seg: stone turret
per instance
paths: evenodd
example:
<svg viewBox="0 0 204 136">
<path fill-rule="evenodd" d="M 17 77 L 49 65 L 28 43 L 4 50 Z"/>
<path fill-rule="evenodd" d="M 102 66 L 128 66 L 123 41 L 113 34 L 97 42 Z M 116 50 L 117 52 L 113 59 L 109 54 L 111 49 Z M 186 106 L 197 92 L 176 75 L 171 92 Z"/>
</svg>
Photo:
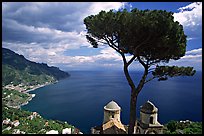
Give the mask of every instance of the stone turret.
<svg viewBox="0 0 204 136">
<path fill-rule="evenodd" d="M 103 124 L 100 126 L 92 127 L 91 130 L 91 134 L 127 134 L 127 131 L 125 127 L 121 122 L 120 117 L 121 108 L 120 107 L 116 102 L 112 101 L 110 102 L 106 105 L 104 107 L 104 113 Z"/>
<path fill-rule="evenodd" d="M 121 122 L 120 119 L 120 113 L 121 109 L 116 102 L 112 101 L 110 102 L 105 106 L 104 107 L 104 117 L 103 124 L 111 120 L 112 119 L 119 121 L 117 122 Z"/>
<path fill-rule="evenodd" d="M 154 104 L 149 101 L 148 100 L 145 104 L 140 107 L 140 118 L 142 123 L 147 124 L 157 124 L 157 119 L 158 113 L 157 115 L 158 110 L 154 105 Z"/>
<path fill-rule="evenodd" d="M 140 119 L 136 121 L 135 133 L 140 134 L 162 134 L 163 132 L 163 125 L 161 125 L 158 121 L 158 110 L 154 105 L 153 103 L 148 100 L 144 105 L 140 106 Z"/>
</svg>

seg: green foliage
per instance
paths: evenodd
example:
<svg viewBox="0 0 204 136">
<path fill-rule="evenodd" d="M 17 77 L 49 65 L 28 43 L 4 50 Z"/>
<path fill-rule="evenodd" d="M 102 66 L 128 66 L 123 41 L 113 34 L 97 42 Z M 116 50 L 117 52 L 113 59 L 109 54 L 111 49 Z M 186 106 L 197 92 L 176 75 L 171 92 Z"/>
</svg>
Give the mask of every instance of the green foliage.
<svg viewBox="0 0 204 136">
<path fill-rule="evenodd" d="M 192 67 L 185 68 L 173 67 L 163 67 L 161 66 L 156 68 L 155 72 L 153 72 L 153 77 L 146 80 L 148 73 L 150 73 L 149 68 L 158 64 L 163 63 L 167 63 L 171 60 L 177 60 L 184 56 L 186 51 L 186 37 L 187 37 L 184 33 L 183 26 L 176 21 L 174 21 L 173 12 L 168 12 L 165 10 L 139 10 L 135 8 L 130 13 L 125 9 L 122 11 L 116 11 L 111 10 L 108 12 L 102 11 L 95 15 L 91 15 L 85 18 L 84 21 L 87 31 L 86 39 L 94 46 L 92 47 L 97 48 L 99 44 L 107 45 L 112 48 L 120 54 L 122 58 L 124 66 L 124 73 L 129 84 L 131 88 L 131 94 L 130 117 L 129 124 L 128 133 L 133 133 L 136 115 L 135 116 L 136 108 L 135 110 L 136 105 L 135 100 L 142 89 L 145 83 L 146 83 L 157 77 L 161 80 L 167 80 L 167 76 L 172 77 L 176 76 L 185 75 L 189 76 L 194 75 L 195 72 Z M 134 60 L 140 63 L 144 68 L 144 73 L 137 87 L 135 85 L 127 69 Z M 131 59 L 127 60 L 127 56 L 131 57 Z"/>
<path fill-rule="evenodd" d="M 4 86 L 10 84 L 17 85 L 21 84 L 23 87 L 21 88 L 29 89 L 29 86 L 32 85 L 43 84 L 47 82 L 52 82 L 69 76 L 69 74 L 60 70 L 58 69 L 60 68 L 46 66 L 48 65 L 46 64 L 40 64 L 27 60 L 21 55 L 19 55 L 15 53 L 10 50 L 3 48 L 2 69 L 2 85 Z M 14 129 L 18 129 L 27 133 L 44 134 L 48 131 L 52 129 L 55 129 L 61 132 L 64 126 L 74 128 L 74 126 L 69 125 L 65 123 L 60 123 L 52 120 L 48 120 L 44 119 L 40 116 L 38 116 L 32 119 L 32 120 L 28 118 L 32 113 L 28 111 L 26 111 L 19 109 L 11 108 L 10 106 L 15 107 L 13 106 L 18 106 L 28 101 L 31 97 L 29 94 L 20 92 L 16 90 L 12 90 L 4 89 L 2 91 L 2 120 L 6 119 L 7 118 L 11 120 L 11 121 L 18 120 L 19 120 L 20 124 L 20 125 L 16 127 L 12 127 L 12 129 L 10 130 L 2 130 L 3 135 L 4 134 L 12 134 L 14 130 Z M 4 129 L 8 127 L 10 125 L 2 125 L 2 129 Z M 47 128 L 45 125 L 46 120 L 47 121 L 49 122 L 49 126 Z"/>
<path fill-rule="evenodd" d="M 2 98 L 3 102 L 5 105 L 14 106 L 18 106 L 26 102 L 30 99 L 31 99 L 32 95 L 31 97 L 30 95 L 26 93 L 22 93 L 18 91 L 14 90 L 3 89 L 2 92 Z"/>
<path fill-rule="evenodd" d="M 154 70 L 152 73 L 152 74 L 154 77 L 158 77 L 159 79 L 158 78 L 159 82 L 161 80 L 165 80 L 169 77 L 182 76 L 193 76 L 196 72 L 196 70 L 193 70 L 193 67 L 186 67 L 170 66 L 156 66 L 155 72 Z"/>
<path fill-rule="evenodd" d="M 152 62 L 156 61 L 161 62 L 159 61 L 168 62 L 171 58 L 176 60 L 185 55 L 186 47 L 186 35 L 184 34 L 183 27 L 178 22 L 174 22 L 173 14 L 172 12 L 168 12 L 164 10 L 143 10 L 133 9 L 130 13 L 126 10 L 114 12 L 112 9 L 108 12 L 102 11 L 98 14 L 89 16 L 84 19 L 84 24 L 86 25 L 87 33 L 87 40 L 95 47 L 97 47 L 98 43 L 102 41 L 109 45 L 114 47 L 120 52 L 127 53 L 142 57 L 147 60 Z"/>
<path fill-rule="evenodd" d="M 202 134 L 202 122 L 180 122 L 171 120 L 171 121 L 166 124 L 165 123 L 165 127 L 167 127 L 167 130 L 164 131 L 164 134 L 182 134 L 180 133 L 185 134 Z"/>
<path fill-rule="evenodd" d="M 168 131 L 169 129 L 171 133 L 172 132 L 176 130 L 177 128 L 177 122 L 172 120 L 167 124 Z"/>
<path fill-rule="evenodd" d="M 29 84 L 30 85 L 43 84 L 46 82 L 58 80 L 69 76 L 69 74 L 63 71 L 59 70 L 59 68 L 55 67 L 50 67 L 46 64 L 43 63 L 41 64 L 33 62 L 30 61 L 26 59 L 21 55 L 19 55 L 8 49 L 2 48 L 2 73 L 2 82 L 3 86 L 11 83 L 12 81 L 15 86 L 21 83 L 27 84 L 28 82 Z"/>
<path fill-rule="evenodd" d="M 33 113 L 31 112 L 19 109 L 11 108 L 4 105 L 2 105 L 2 120 L 8 118 L 12 120 L 10 121 L 19 120 L 20 124 L 19 126 L 15 127 L 10 130 L 6 130 L 1 132 L 4 134 L 12 134 L 12 133 L 14 129 L 18 129 L 21 131 L 23 131 L 27 133 L 25 134 L 31 133 L 40 134 L 44 134 L 48 131 L 53 130 L 51 129 L 58 130 L 60 134 L 61 132 L 62 134 L 62 129 L 67 128 L 75 128 L 75 127 L 66 123 L 60 121 L 54 120 L 49 120 L 43 118 L 39 116 L 36 117 L 31 120 L 27 118 L 29 116 Z M 2 130 L 9 126 L 10 125 L 2 125 Z M 48 121 L 49 125 L 47 126 L 45 126 L 45 122 L 46 122 Z"/>
</svg>

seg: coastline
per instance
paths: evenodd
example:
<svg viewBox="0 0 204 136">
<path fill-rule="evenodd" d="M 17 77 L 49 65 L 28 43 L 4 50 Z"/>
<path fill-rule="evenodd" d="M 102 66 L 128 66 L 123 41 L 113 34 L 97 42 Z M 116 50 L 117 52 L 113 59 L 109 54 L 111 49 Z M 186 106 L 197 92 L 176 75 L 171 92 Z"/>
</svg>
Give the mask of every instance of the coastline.
<svg viewBox="0 0 204 136">
<path fill-rule="evenodd" d="M 23 106 L 27 105 L 36 95 L 37 94 L 32 94 L 28 92 L 34 91 L 39 88 L 41 88 L 51 84 L 54 84 L 58 82 L 58 80 L 54 81 L 56 82 L 47 83 L 40 85 L 28 90 L 27 90 L 22 93 L 25 93 L 29 95 L 30 95 L 29 99 L 27 100 L 23 103 L 16 107 L 21 108 Z"/>
<path fill-rule="evenodd" d="M 25 93 L 28 93 L 37 89 L 48 85 L 57 83 L 59 81 L 57 80 L 55 81 L 50 83 L 46 83 L 35 87 L 31 89 L 25 91 Z"/>
<path fill-rule="evenodd" d="M 26 101 L 18 106 L 18 108 L 22 108 L 20 107 L 26 105 L 35 97 L 35 94 L 29 94 L 30 96 L 27 101 Z"/>
</svg>

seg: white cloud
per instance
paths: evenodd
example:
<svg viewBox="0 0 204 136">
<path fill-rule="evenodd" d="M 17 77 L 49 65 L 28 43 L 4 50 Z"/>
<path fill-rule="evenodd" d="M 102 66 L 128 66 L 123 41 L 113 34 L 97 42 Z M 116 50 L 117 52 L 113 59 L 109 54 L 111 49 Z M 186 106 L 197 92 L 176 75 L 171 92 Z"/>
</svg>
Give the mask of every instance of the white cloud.
<svg viewBox="0 0 204 136">
<path fill-rule="evenodd" d="M 172 65 L 183 66 L 189 66 L 194 67 L 194 69 L 198 70 L 202 70 L 202 48 L 197 48 L 199 49 L 194 49 L 186 52 L 186 55 L 180 58 L 179 60 L 175 61 L 174 60 L 169 63 L 168 65 Z"/>
<path fill-rule="evenodd" d="M 195 2 L 191 4 L 184 7 L 182 7 L 178 9 L 179 11 L 178 13 L 174 13 L 174 20 L 180 22 L 180 24 L 181 24 L 185 27 L 190 27 L 192 28 L 196 26 L 202 25 L 202 2 Z"/>
<path fill-rule="evenodd" d="M 186 55 L 194 54 L 195 55 L 202 55 L 202 48 L 197 48 L 199 49 L 195 49 L 188 51 L 186 51 Z"/>
<path fill-rule="evenodd" d="M 85 46 L 88 48 L 92 47 L 87 41 L 85 37 L 85 27 L 83 23 L 83 19 L 89 15 L 96 14 L 102 10 L 108 11 L 111 9 L 118 10 L 126 6 L 132 8 L 131 4 L 120 2 L 87 2 L 83 3 L 71 2 L 59 3 L 33 2 L 27 2 L 23 3 L 2 3 L 2 35 L 3 40 L 2 43 L 3 47 L 8 48 L 18 53 L 24 55 L 28 59 L 32 61 L 48 63 L 48 65 L 57 66 L 65 66 L 72 68 L 97 65 L 99 67 L 105 67 L 103 66 L 112 67 L 120 67 L 123 65 L 121 56 L 116 51 L 109 47 L 101 46 L 99 54 L 95 55 L 84 56 L 76 54 L 76 56 L 68 56 L 69 54 L 64 55 L 64 52 L 70 49 L 80 49 L 80 47 Z M 175 18 L 186 27 L 202 25 L 202 11 L 202 2 L 200 5 L 193 3 L 195 4 L 190 5 L 187 7 L 180 8 L 180 12 L 174 14 Z M 181 60 L 187 62 L 197 60 L 200 62 L 202 54 L 201 55 L 202 49 L 193 50 L 186 53 L 186 57 L 185 55 Z M 190 11 L 186 11 L 185 8 L 194 8 Z M 132 56 L 126 56 L 128 61 Z M 190 38 L 187 40 L 192 40 L 195 38 Z M 139 66 L 138 64 L 133 66 Z"/>
<path fill-rule="evenodd" d="M 196 38 L 190 37 L 186 39 L 189 40 L 187 41 L 198 39 Z"/>
<path fill-rule="evenodd" d="M 100 54 L 95 56 L 95 59 L 100 59 L 104 60 L 105 59 L 113 61 L 116 61 L 121 60 L 121 56 L 113 49 L 111 47 L 107 47 L 103 49 L 100 51 Z"/>
<path fill-rule="evenodd" d="M 24 55 L 27 59 L 38 62 L 44 62 L 50 64 L 58 64 L 60 63 L 65 64 L 65 63 L 73 65 L 77 64 L 90 63 L 104 59 L 108 60 L 110 58 L 114 59 L 118 57 L 113 53 L 110 55 L 106 54 L 102 48 L 101 54 L 93 56 L 68 56 L 63 53 L 70 49 L 78 49 L 84 46 L 90 48 L 91 46 L 87 41 L 85 37 L 85 27 L 83 23 L 83 19 L 87 16 L 92 14 L 96 14 L 102 10 L 108 11 L 111 9 L 118 10 L 124 7 L 126 3 L 118 2 L 84 2 L 86 3 L 78 2 L 63 2 L 65 3 L 57 2 L 52 3 L 46 2 L 21 2 L 17 3 L 13 2 L 11 3 L 2 3 L 2 14 L 3 12 L 2 20 L 2 24 L 3 32 L 2 30 L 3 39 L 2 43 L 4 47 L 8 48 L 20 54 Z"/>
<path fill-rule="evenodd" d="M 119 2 L 95 2 L 91 3 L 91 4 L 88 9 L 88 13 L 89 15 L 94 14 L 96 14 L 100 12 L 101 10 L 108 11 L 112 9 L 119 10 L 120 8 L 124 8 L 125 3 Z"/>
</svg>

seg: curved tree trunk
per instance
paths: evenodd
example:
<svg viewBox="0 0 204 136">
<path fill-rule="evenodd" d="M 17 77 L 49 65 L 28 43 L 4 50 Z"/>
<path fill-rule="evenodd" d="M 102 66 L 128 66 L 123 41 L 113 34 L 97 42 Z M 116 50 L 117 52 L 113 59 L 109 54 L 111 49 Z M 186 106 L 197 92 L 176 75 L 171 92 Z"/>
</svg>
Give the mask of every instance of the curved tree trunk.
<svg viewBox="0 0 204 136">
<path fill-rule="evenodd" d="M 136 92 L 135 88 L 136 90 L 133 80 L 131 79 L 131 75 L 130 77 L 128 70 L 128 65 L 124 65 L 124 71 L 125 75 L 130 87 L 131 87 L 131 93 L 130 108 L 130 115 L 129 122 L 128 133 L 131 134 L 134 132 L 135 121 L 136 117 Z"/>
<path fill-rule="evenodd" d="M 133 90 L 131 92 L 130 109 L 130 116 L 129 121 L 128 134 L 133 134 L 134 130 L 135 123 L 136 119 L 136 108 L 137 96 L 135 92 L 137 91 Z"/>
<path fill-rule="evenodd" d="M 142 89 L 145 83 L 145 80 L 148 73 L 146 68 L 145 70 L 141 80 L 140 81 L 137 87 L 137 89 L 135 86 L 133 81 L 130 76 L 128 70 L 128 68 L 125 64 L 124 68 L 124 72 L 127 80 L 131 88 L 131 93 L 130 108 L 130 116 L 129 121 L 128 134 L 133 134 L 134 130 L 135 123 L 136 119 L 136 109 L 137 97 L 139 93 Z"/>
</svg>

